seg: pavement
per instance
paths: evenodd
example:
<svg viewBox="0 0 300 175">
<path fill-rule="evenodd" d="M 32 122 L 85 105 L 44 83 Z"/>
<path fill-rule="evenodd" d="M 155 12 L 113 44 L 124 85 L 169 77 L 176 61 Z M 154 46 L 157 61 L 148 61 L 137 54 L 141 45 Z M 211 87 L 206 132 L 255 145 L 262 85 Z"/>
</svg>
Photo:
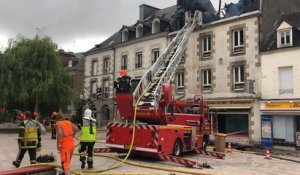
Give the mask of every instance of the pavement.
<svg viewBox="0 0 300 175">
<path fill-rule="evenodd" d="M 130 157 L 130 159 L 139 163 L 149 165 L 156 167 L 168 167 L 169 171 L 158 170 L 145 168 L 124 164 L 121 167 L 107 171 L 102 174 L 126 174 L 130 173 L 137 174 L 164 174 L 168 175 L 193 174 L 226 174 L 231 175 L 240 174 L 251 175 L 255 174 L 278 175 L 286 174 L 295 175 L 299 175 L 300 169 L 300 163 L 272 158 L 269 160 L 264 159 L 264 156 L 253 154 L 238 152 L 234 152 L 232 153 L 227 153 L 225 159 L 222 160 L 191 153 L 184 155 L 184 158 L 196 160 L 201 163 L 205 163 L 206 162 L 214 168 L 212 169 L 198 169 L 186 168 L 180 165 L 164 161 L 136 156 Z M 0 144 L 0 170 L 8 170 L 14 168 L 11 163 L 16 157 L 18 152 L 17 143 L 17 134 L 0 134 L 1 141 Z M 55 163 L 60 164 L 60 160 L 56 148 L 56 140 L 52 140 L 50 137 L 50 133 L 42 136 L 42 150 L 37 154 L 48 154 L 52 153 L 56 156 L 57 160 Z M 119 162 L 116 160 L 104 157 L 94 157 L 94 170 L 104 169 L 112 166 Z M 71 165 L 71 169 L 80 172 L 80 162 L 78 156 L 73 156 Z M 103 131 L 98 131 L 98 140 L 104 140 L 105 134 Z M 27 153 L 23 160 L 22 165 L 29 165 L 29 157 Z M 292 158 L 300 162 L 300 157 L 288 154 L 286 158 Z M 104 143 L 96 143 L 96 147 L 104 147 Z M 117 156 L 117 153 L 106 153 L 105 155 Z M 73 152 L 77 154 L 77 147 Z M 179 174 L 177 170 L 182 171 Z M 296 152 L 298 156 L 300 152 Z M 182 173 L 186 171 L 189 173 Z"/>
</svg>

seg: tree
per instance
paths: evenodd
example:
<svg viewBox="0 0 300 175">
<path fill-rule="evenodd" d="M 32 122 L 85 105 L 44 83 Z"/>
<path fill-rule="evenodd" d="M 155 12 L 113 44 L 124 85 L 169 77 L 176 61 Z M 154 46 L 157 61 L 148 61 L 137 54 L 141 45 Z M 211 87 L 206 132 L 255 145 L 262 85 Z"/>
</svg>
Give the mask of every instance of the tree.
<svg viewBox="0 0 300 175">
<path fill-rule="evenodd" d="M 58 58 L 57 51 L 57 46 L 49 37 L 37 34 L 33 39 L 26 38 L 19 34 L 16 39 L 9 41 L 9 45 L 0 58 L 0 106 L 4 107 L 8 109 L 33 110 L 38 111 L 42 114 L 50 114 L 51 111 L 66 107 L 70 100 L 72 85 L 72 78 L 68 69 L 64 69 Z"/>
</svg>

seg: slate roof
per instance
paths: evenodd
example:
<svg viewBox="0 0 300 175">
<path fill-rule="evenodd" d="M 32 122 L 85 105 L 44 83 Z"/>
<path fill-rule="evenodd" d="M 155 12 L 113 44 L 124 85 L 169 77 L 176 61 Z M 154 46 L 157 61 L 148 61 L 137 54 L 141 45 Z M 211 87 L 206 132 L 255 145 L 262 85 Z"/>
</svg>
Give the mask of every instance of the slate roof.
<svg viewBox="0 0 300 175">
<path fill-rule="evenodd" d="M 269 33 L 266 40 L 265 41 L 262 45 L 261 49 L 259 50 L 263 51 L 267 51 L 279 49 L 277 47 L 277 31 L 276 29 L 283 23 L 281 22 L 285 22 L 292 26 L 293 32 L 293 46 L 289 46 L 291 47 L 300 46 L 300 11 L 284 15 L 275 22 L 273 26 L 274 26 L 272 30 Z"/>
</svg>

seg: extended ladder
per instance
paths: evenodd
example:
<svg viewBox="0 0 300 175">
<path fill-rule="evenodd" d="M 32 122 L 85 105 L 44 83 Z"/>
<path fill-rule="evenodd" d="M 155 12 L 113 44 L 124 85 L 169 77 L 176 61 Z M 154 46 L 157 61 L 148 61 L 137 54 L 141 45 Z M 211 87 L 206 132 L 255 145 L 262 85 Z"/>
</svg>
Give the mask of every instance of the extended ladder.
<svg viewBox="0 0 300 175">
<path fill-rule="evenodd" d="M 186 22 L 184 27 L 180 30 L 164 52 L 144 75 L 141 79 L 134 92 L 133 91 L 133 96 L 134 104 L 136 104 L 139 98 L 143 95 L 137 107 L 147 107 L 148 109 L 157 110 L 159 102 L 163 94 L 162 88 L 164 83 L 168 83 L 172 80 L 177 67 L 181 59 L 188 40 L 190 35 L 197 24 L 201 21 L 202 15 L 201 11 L 195 11 L 195 12 L 192 18 L 191 14 L 186 13 Z M 144 90 L 149 87 L 150 87 L 147 92 L 143 94 Z"/>
</svg>

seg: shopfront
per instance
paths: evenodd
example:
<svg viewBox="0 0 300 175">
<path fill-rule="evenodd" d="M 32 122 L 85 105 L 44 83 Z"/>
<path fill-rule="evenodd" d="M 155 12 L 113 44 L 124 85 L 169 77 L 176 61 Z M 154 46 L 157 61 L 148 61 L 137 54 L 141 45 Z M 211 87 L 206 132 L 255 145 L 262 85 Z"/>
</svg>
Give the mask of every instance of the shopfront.
<svg viewBox="0 0 300 175">
<path fill-rule="evenodd" d="M 296 142 L 296 134 L 299 129 L 300 131 L 300 101 L 264 101 L 266 102 L 261 102 L 261 117 L 268 116 L 270 116 L 272 123 L 272 132 L 271 130 L 272 137 L 272 141 L 274 145 L 279 145 L 294 146 Z"/>
<path fill-rule="evenodd" d="M 209 106 L 209 120 L 215 132 L 222 133 L 227 135 L 226 141 L 228 142 L 242 144 L 249 144 L 250 135 L 251 127 L 250 125 L 251 121 L 251 111 L 253 104 L 253 100 L 224 100 L 222 101 L 207 101 L 207 105 Z"/>
</svg>

